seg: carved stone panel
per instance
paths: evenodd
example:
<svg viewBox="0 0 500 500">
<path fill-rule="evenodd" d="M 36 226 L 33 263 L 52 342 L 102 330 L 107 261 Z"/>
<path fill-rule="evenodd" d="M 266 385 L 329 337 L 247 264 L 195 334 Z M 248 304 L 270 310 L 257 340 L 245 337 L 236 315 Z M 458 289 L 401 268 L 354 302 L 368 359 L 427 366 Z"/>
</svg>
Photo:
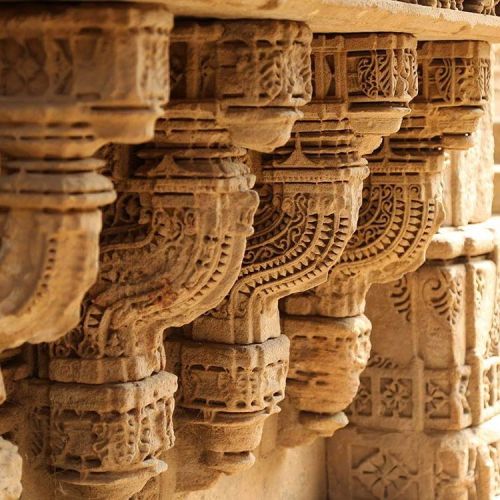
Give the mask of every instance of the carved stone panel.
<svg viewBox="0 0 500 500">
<path fill-rule="evenodd" d="M 372 341 L 373 351 L 362 379 L 362 386 L 349 410 L 350 420 L 360 426 L 381 429 L 418 430 L 456 430 L 479 424 L 498 414 L 500 410 L 497 383 L 498 354 L 495 349 L 497 333 L 496 319 L 498 296 L 498 220 L 493 218 L 490 222 L 469 226 L 465 229 L 443 229 L 437 234 L 428 250 L 428 262 L 417 271 L 387 285 L 374 286 L 368 296 L 367 309 L 373 323 Z M 411 411 L 407 415 L 389 414 L 385 411 L 388 401 L 381 380 L 397 381 L 405 375 L 411 389 L 405 398 Z"/>
</svg>

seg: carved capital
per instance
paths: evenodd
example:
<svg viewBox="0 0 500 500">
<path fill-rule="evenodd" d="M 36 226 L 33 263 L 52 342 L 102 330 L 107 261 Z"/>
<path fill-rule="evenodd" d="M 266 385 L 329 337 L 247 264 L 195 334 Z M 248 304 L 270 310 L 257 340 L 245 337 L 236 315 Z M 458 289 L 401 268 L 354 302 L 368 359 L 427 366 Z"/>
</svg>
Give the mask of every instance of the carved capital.
<svg viewBox="0 0 500 500">
<path fill-rule="evenodd" d="M 359 384 L 359 375 L 366 364 L 368 351 L 364 337 L 369 334 L 369 321 L 363 316 L 366 294 L 371 284 L 391 281 L 423 264 L 426 249 L 443 218 L 440 183 L 444 149 L 463 149 L 470 145 L 469 136 L 478 124 L 488 94 L 489 80 L 489 45 L 481 42 L 425 42 L 420 44 L 418 60 L 419 94 L 411 104 L 411 114 L 403 119 L 401 130 L 385 140 L 380 148 L 368 157 L 371 174 L 365 184 L 362 206 L 357 229 L 338 263 L 331 271 L 327 282 L 308 292 L 288 298 L 283 303 L 285 333 L 293 339 L 300 328 L 305 330 L 308 314 L 310 332 L 316 331 L 319 319 L 330 324 L 329 340 L 337 346 L 332 351 L 327 348 L 321 354 L 330 360 L 330 372 L 336 373 L 336 366 L 344 366 L 346 356 L 338 340 L 346 319 L 368 323 L 366 331 L 360 339 L 353 322 L 350 352 L 351 367 L 330 380 L 331 407 L 339 407 L 338 398 L 340 393 L 345 397 L 343 408 L 347 407 L 356 394 Z M 302 412 L 314 412 L 327 421 L 322 387 L 315 387 L 315 370 L 319 363 L 320 355 L 313 361 L 302 358 L 302 351 L 291 348 L 296 357 L 291 359 L 291 366 L 306 364 L 311 367 L 310 384 L 291 384 L 288 394 L 294 407 Z M 304 440 L 310 440 L 312 435 L 325 435 L 324 429 L 318 432 L 304 425 Z M 331 413 L 331 435 L 338 427 L 342 417 Z M 296 445 L 297 439 L 290 441 L 287 433 L 283 433 L 284 445 Z M 305 394 L 310 391 L 316 395 L 306 398 Z"/>
<path fill-rule="evenodd" d="M 193 109 L 209 109 L 214 112 L 216 125 L 228 129 L 233 144 L 261 151 L 270 151 L 288 141 L 294 123 L 301 115 L 298 108 L 310 100 L 312 91 L 311 84 L 310 47 L 312 35 L 310 29 L 303 23 L 284 21 L 218 21 L 214 22 L 179 22 L 173 31 L 171 59 L 172 69 L 172 99 L 193 102 Z"/>
<path fill-rule="evenodd" d="M 94 385 L 51 383 L 41 381 L 24 384 L 29 396 L 26 400 L 30 425 L 28 437 L 30 443 L 29 466 L 35 467 L 49 459 L 52 467 L 51 474 L 64 498 L 128 499 L 134 493 L 140 490 L 149 479 L 164 470 L 167 466 L 159 458 L 160 454 L 173 444 L 172 414 L 173 410 L 173 394 L 177 388 L 176 377 L 163 371 L 143 380 L 129 383 Z"/>
</svg>

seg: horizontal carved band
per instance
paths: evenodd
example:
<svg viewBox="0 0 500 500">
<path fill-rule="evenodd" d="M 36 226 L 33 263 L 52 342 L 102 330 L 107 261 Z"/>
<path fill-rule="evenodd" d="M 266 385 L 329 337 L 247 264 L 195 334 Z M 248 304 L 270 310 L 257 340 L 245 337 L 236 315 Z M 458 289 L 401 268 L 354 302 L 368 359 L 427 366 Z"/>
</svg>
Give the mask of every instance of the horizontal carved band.
<svg viewBox="0 0 500 500">
<path fill-rule="evenodd" d="M 172 372 L 177 365 L 181 386 L 179 393 L 178 406 L 184 409 L 199 410 L 200 422 L 207 421 L 215 422 L 218 420 L 225 421 L 227 412 L 238 414 L 262 412 L 271 413 L 277 411 L 277 403 L 284 398 L 284 387 L 288 366 L 288 340 L 284 335 L 261 344 L 239 345 L 231 345 L 193 342 L 186 340 L 167 340 L 166 347 L 169 359 L 166 365 L 171 367 Z M 227 421 L 231 420 L 228 414 Z"/>
<path fill-rule="evenodd" d="M 71 484 L 73 476 L 69 471 L 81 472 L 80 482 L 91 484 L 94 480 L 99 483 L 99 473 L 110 471 L 118 474 L 122 470 L 130 473 L 135 466 L 139 469 L 152 466 L 162 452 L 173 445 L 172 413 L 173 409 L 173 395 L 177 387 L 176 376 L 163 372 L 140 381 L 130 383 L 93 386 L 87 385 L 49 383 L 38 381 L 26 383 L 25 388 L 32 396 L 28 404 L 31 408 L 30 417 L 31 449 L 41 454 L 48 453 L 50 466 L 69 472 L 67 479 Z M 65 473 L 59 473 L 59 478 L 65 481 Z M 29 459 L 37 460 L 36 452 Z"/>
</svg>

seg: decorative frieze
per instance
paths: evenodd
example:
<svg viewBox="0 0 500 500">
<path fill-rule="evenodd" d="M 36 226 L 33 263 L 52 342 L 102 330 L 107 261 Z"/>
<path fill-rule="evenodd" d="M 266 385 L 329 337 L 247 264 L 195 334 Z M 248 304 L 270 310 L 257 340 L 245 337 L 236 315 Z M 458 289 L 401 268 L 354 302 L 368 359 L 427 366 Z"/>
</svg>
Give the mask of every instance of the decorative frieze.
<svg viewBox="0 0 500 500">
<path fill-rule="evenodd" d="M 499 454 L 500 438 L 500 416 L 496 417 L 475 427 L 458 431 L 442 433 L 424 433 L 387 431 L 382 433 L 372 430 L 350 427 L 338 431 L 328 445 L 329 467 L 328 471 L 330 494 L 350 499 L 401 498 L 407 499 L 464 498 L 492 499 L 500 493 L 500 458 Z"/>
<path fill-rule="evenodd" d="M 491 475 L 491 465 L 488 474 L 484 474 L 483 458 L 477 437 L 469 430 L 447 433 L 428 434 L 393 432 L 383 433 L 349 427 L 338 431 L 328 445 L 329 468 L 328 472 L 330 495 L 348 499 L 372 499 L 387 498 L 415 500 L 429 500 L 439 498 L 493 498 L 484 494 Z"/>
<path fill-rule="evenodd" d="M 303 294 L 297 294 L 283 301 L 283 329 L 293 342 L 308 343 L 319 347 L 310 349 L 312 356 L 304 358 L 300 348 L 292 348 L 293 357 L 287 383 L 287 395 L 291 398 L 282 419 L 282 443 L 289 447 L 322 435 L 330 435 L 348 421 L 341 412 L 350 404 L 358 389 L 360 375 L 368 361 L 370 324 L 364 315 L 365 297 L 372 283 L 391 281 L 416 268 L 424 261 L 426 249 L 443 218 L 440 196 L 443 149 L 462 149 L 470 146 L 469 138 L 483 113 L 489 87 L 489 45 L 481 42 L 423 42 L 418 49 L 419 94 L 411 104 L 411 114 L 404 118 L 401 130 L 385 140 L 381 147 L 368 157 L 371 174 L 365 185 L 358 227 L 337 264 L 332 268 L 327 282 Z M 407 391 L 405 383 L 400 382 L 395 390 Z"/>
<path fill-rule="evenodd" d="M 498 3 L 498 0 L 398 0 L 403 2 L 420 5 L 428 7 L 440 8 L 470 12 L 476 14 L 491 15 L 495 16 Z"/>
</svg>

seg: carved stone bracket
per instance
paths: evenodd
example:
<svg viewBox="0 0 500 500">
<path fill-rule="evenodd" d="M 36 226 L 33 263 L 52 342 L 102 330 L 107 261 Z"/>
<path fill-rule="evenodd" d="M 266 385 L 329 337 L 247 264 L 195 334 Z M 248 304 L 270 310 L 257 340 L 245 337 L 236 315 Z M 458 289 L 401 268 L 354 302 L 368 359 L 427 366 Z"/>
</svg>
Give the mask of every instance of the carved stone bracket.
<svg viewBox="0 0 500 500">
<path fill-rule="evenodd" d="M 488 95 L 489 79 L 489 45 L 481 42 L 423 42 L 418 49 L 419 94 L 411 104 L 412 113 L 404 119 L 400 131 L 384 141 L 380 149 L 368 157 L 371 174 L 365 185 L 358 227 L 339 262 L 332 270 L 326 283 L 308 292 L 288 298 L 283 304 L 285 332 L 292 341 L 291 369 L 287 381 L 289 401 L 282 420 L 282 444 L 292 446 L 314 439 L 319 435 L 329 435 L 348 422 L 341 412 L 350 404 L 359 387 L 359 375 L 368 362 L 370 323 L 364 315 L 365 298 L 370 285 L 396 279 L 423 263 L 427 246 L 442 220 L 443 212 L 440 196 L 440 183 L 444 149 L 466 149 L 470 144 L 469 137 L 476 127 Z"/>
<path fill-rule="evenodd" d="M 222 473 L 231 474 L 252 465 L 255 460 L 252 451 L 259 445 L 265 418 L 279 409 L 277 404 L 283 399 L 288 362 L 288 340 L 280 333 L 278 300 L 292 293 L 303 291 L 324 281 L 328 272 L 338 260 L 355 227 L 359 206 L 362 182 L 368 173 L 362 155 L 377 146 L 381 135 L 398 129 L 416 87 L 415 40 L 405 35 L 317 35 L 313 40 L 313 101 L 303 108 L 304 116 L 296 123 L 291 140 L 272 154 L 253 155 L 253 165 L 256 172 L 260 202 L 255 218 L 253 235 L 249 237 L 239 278 L 227 296 L 219 306 L 198 319 L 185 331 L 167 339 L 166 346 L 172 369 L 180 378 L 177 408 L 177 435 L 192 444 L 180 446 L 181 463 L 199 461 L 198 472 L 178 470 L 177 489 L 184 490 L 205 488 Z"/>
<path fill-rule="evenodd" d="M 78 323 L 81 300 L 96 278 L 99 234 L 101 227 L 100 207 L 114 201 L 113 183 L 97 172 L 104 163 L 91 157 L 99 147 L 110 141 L 139 143 L 153 138 L 154 124 L 168 98 L 168 46 L 172 17 L 163 7 L 147 5 L 91 5 L 61 4 L 54 8 L 30 4 L 20 7 L 0 6 L 0 73 L 0 106 L 2 117 L 0 125 L 0 234 L 2 251 L 0 258 L 0 352 L 17 347 L 28 341 L 36 343 L 57 339 Z M 16 481 L 20 471 L 9 475 L 9 486 L 2 485 L 2 498 L 13 498 L 20 488 Z M 7 444 L 2 449 L 2 458 L 13 455 Z M 0 402 L 4 401 L 7 389 L 0 388 Z M 11 467 L 20 466 L 20 459 L 11 460 Z M 6 374 L 13 367 L 7 360 Z M 2 418 L 9 409 L 2 407 Z"/>
<path fill-rule="evenodd" d="M 223 300 L 238 276 L 247 236 L 251 235 L 253 214 L 257 206 L 257 195 L 251 188 L 256 177 L 250 173 L 245 146 L 248 142 L 264 151 L 281 143 L 286 130 L 273 137 L 255 133 L 256 123 L 269 123 L 278 128 L 301 115 L 297 108 L 310 98 L 309 48 L 311 35 L 305 26 L 291 22 L 232 22 L 180 23 L 173 32 L 170 53 L 173 68 L 171 102 L 163 118 L 158 121 L 154 141 L 136 148 L 106 147 L 102 152 L 119 196 L 115 204 L 105 209 L 98 280 L 85 298 L 80 325 L 41 354 L 39 377 L 49 381 L 36 381 L 33 386 L 41 393 L 30 416 L 36 422 L 37 416 L 49 414 L 49 443 L 40 455 L 40 465 L 55 472 L 56 487 L 67 495 L 97 498 L 129 498 L 136 493 L 140 499 L 146 490 L 157 496 L 158 476 L 166 467 L 164 452 L 173 445 L 172 410 L 177 378 L 166 370 L 163 331 L 167 328 L 185 325 Z M 72 414 L 82 411 L 73 404 L 73 394 L 81 392 L 81 404 L 98 415 L 103 426 L 102 453 L 90 461 L 87 445 L 97 432 L 92 425 L 78 427 L 84 444 L 73 442 Z M 113 395 L 105 405 L 93 395 L 99 390 Z M 112 429 L 108 425 L 110 411 L 123 416 Z M 233 108 L 248 116 L 248 124 L 237 121 Z M 135 407 L 123 407 L 121 396 L 135 402 Z M 152 430 L 146 418 L 162 423 Z M 27 452 L 30 463 L 37 463 L 37 455 Z M 35 427 L 28 442 L 39 440 Z M 60 442 L 72 443 L 62 450 L 58 448 Z M 68 425 L 59 415 L 68 415 Z"/>
<path fill-rule="evenodd" d="M 152 137 L 154 123 L 168 97 L 168 60 L 165 55 L 172 18 L 163 8 L 148 6 L 62 6 L 49 12 L 43 7 L 30 6 L 24 9 L 2 6 L 0 10 L 0 66 L 2 74 L 0 89 L 0 108 L 3 112 L 0 127 L 0 151 L 4 154 L 0 174 L 0 205 L 3 209 L 0 218 L 2 246 L 0 285 L 2 292 L 0 300 L 0 350 L 17 346 L 28 340 L 35 342 L 54 340 L 65 333 L 78 322 L 80 302 L 97 274 L 98 235 L 101 225 L 99 207 L 113 201 L 114 195 L 111 182 L 95 172 L 103 163 L 89 158 L 101 145 L 112 140 L 133 143 L 142 142 Z"/>
</svg>

